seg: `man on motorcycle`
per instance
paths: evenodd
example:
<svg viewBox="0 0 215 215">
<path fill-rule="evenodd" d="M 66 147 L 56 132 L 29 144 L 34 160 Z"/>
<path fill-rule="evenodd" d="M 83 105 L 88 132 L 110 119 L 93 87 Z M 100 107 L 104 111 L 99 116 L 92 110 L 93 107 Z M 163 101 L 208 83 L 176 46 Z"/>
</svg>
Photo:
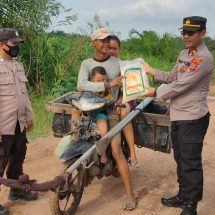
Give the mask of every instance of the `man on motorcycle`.
<svg viewBox="0 0 215 215">
<path fill-rule="evenodd" d="M 120 77 L 120 68 L 119 64 L 118 59 L 112 56 L 109 56 L 108 51 L 109 51 L 110 33 L 106 28 L 100 28 L 93 32 L 92 37 L 92 44 L 96 52 L 94 57 L 86 60 L 82 62 L 79 73 L 78 77 L 78 81 L 77 85 L 78 91 L 102 92 L 110 90 L 112 94 L 113 99 L 117 102 L 119 95 L 119 88 L 122 84 L 122 77 Z M 137 201 L 134 195 L 132 187 L 131 182 L 128 165 L 121 148 L 121 135 L 120 133 L 114 137 L 111 142 L 112 153 L 116 161 L 119 172 L 121 176 L 127 192 L 127 200 L 123 208 L 123 209 L 127 210 L 131 210 L 135 209 L 137 205 Z M 92 69 L 98 66 L 104 67 L 107 73 L 107 82 L 103 83 L 89 81 L 91 76 Z M 110 112 L 108 115 L 108 123 L 110 128 L 113 128 L 119 121 L 119 116 Z M 72 114 L 72 118 L 74 122 L 80 120 L 80 111 L 73 107 Z"/>
</svg>

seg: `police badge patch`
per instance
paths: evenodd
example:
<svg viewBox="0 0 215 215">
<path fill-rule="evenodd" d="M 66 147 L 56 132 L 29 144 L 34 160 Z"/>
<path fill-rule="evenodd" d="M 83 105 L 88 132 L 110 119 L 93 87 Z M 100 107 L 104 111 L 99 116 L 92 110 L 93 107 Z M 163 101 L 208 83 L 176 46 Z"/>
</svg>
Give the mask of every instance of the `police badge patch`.
<svg viewBox="0 0 215 215">
<path fill-rule="evenodd" d="M 195 71 L 197 70 L 199 66 L 202 61 L 202 58 L 200 57 L 195 57 L 191 63 L 190 68 L 189 66 L 190 70 Z"/>
</svg>

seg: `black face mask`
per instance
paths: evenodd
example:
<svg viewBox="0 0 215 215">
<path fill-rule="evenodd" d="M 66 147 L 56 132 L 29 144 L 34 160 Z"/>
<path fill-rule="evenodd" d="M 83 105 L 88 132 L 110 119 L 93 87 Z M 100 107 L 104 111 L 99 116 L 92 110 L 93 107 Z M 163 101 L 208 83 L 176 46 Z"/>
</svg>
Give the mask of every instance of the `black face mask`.
<svg viewBox="0 0 215 215">
<path fill-rule="evenodd" d="M 4 50 L 9 56 L 13 57 L 17 57 L 19 53 L 19 45 L 12 46 L 8 45 L 6 45 L 9 49 L 10 50 L 5 50 L 4 48 Z"/>
</svg>

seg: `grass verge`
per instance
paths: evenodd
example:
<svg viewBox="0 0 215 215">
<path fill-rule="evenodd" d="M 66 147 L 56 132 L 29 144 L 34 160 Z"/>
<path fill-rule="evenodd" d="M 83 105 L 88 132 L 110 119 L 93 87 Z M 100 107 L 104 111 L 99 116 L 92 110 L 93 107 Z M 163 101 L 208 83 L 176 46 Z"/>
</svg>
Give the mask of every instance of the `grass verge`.
<svg viewBox="0 0 215 215">
<path fill-rule="evenodd" d="M 30 97 L 31 100 L 34 113 L 34 127 L 33 131 L 28 134 L 28 139 L 31 141 L 38 137 L 46 135 L 50 133 L 51 133 L 51 127 L 53 115 L 54 114 L 49 112 L 45 109 L 45 105 L 48 101 L 52 100 L 53 97 L 50 96 L 38 97 L 33 94 L 31 94 Z"/>
</svg>

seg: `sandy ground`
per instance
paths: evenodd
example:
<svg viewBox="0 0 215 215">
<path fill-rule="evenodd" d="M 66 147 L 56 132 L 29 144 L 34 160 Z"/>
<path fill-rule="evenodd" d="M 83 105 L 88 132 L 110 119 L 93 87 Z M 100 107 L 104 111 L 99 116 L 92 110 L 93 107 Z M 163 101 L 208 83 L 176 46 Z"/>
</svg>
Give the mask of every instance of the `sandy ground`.
<svg viewBox="0 0 215 215">
<path fill-rule="evenodd" d="M 140 165 L 139 169 L 131 170 L 133 185 L 136 194 L 140 199 L 138 208 L 132 212 L 126 212 L 121 209 L 125 196 L 124 190 L 121 179 L 110 177 L 99 180 L 95 179 L 91 185 L 86 188 L 81 203 L 76 215 L 122 215 L 126 214 L 139 215 L 175 215 L 180 214 L 181 209 L 167 208 L 161 205 L 160 200 L 161 196 L 171 196 L 177 192 L 177 188 L 175 172 L 175 165 L 172 154 L 165 154 L 146 149 L 137 149 L 137 152 Z M 53 152 L 59 140 L 51 136 L 40 138 L 28 145 L 28 150 L 26 160 L 24 166 L 25 172 L 34 178 L 41 182 L 54 178 L 59 173 L 62 168 L 62 164 L 57 159 Z M 205 140 L 203 154 L 204 176 L 205 176 L 204 185 L 204 196 L 203 201 L 199 203 L 198 212 L 199 215 L 215 215 L 215 142 L 215 100 L 210 100 L 208 103 L 212 115 L 208 132 Z M 0 196 L 0 202 L 10 210 L 10 214 L 15 215 L 51 215 L 49 204 L 49 193 L 40 193 L 38 201 L 30 202 L 26 202 L 18 200 L 13 202 L 7 200 L 8 188 L 2 186 Z M 215 87 L 212 85 L 211 96 L 215 96 Z"/>
</svg>

